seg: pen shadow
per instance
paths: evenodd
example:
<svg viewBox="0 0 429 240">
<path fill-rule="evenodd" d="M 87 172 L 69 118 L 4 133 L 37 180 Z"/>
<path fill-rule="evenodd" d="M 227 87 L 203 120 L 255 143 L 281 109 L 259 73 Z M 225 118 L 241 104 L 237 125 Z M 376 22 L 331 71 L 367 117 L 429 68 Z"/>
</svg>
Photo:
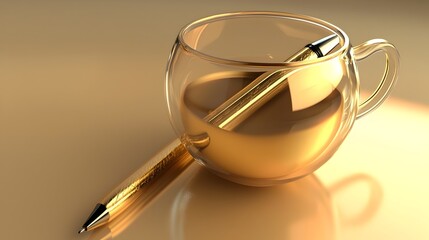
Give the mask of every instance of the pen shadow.
<svg viewBox="0 0 429 240">
<path fill-rule="evenodd" d="M 358 174 L 347 177 L 334 185 L 332 191 L 334 195 L 358 182 L 364 182 L 369 185 L 370 197 L 366 205 L 360 213 L 343 222 L 344 217 L 337 213 L 331 199 L 331 188 L 327 189 L 317 178 L 314 174 L 289 183 L 278 186 L 261 188 L 249 187 L 232 183 L 215 176 L 204 169 L 200 169 L 197 173 L 182 189 L 176 197 L 171 209 L 170 224 L 170 239 L 174 240 L 213 239 L 243 239 L 250 240 L 254 239 L 287 240 L 295 239 L 304 240 L 309 239 L 328 240 L 337 239 L 337 225 L 350 225 L 363 223 L 372 217 L 380 205 L 382 192 L 379 184 L 370 176 L 363 174 Z"/>
</svg>

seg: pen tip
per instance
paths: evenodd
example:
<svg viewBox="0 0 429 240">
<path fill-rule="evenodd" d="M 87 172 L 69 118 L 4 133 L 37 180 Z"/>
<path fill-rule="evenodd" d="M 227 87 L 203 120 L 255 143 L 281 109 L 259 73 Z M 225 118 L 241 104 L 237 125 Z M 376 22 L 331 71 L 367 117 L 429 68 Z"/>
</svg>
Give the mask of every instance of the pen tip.
<svg viewBox="0 0 429 240">
<path fill-rule="evenodd" d="M 79 232 L 79 234 L 86 231 L 87 230 L 84 226 L 81 230 L 79 230 L 78 234 Z"/>
</svg>

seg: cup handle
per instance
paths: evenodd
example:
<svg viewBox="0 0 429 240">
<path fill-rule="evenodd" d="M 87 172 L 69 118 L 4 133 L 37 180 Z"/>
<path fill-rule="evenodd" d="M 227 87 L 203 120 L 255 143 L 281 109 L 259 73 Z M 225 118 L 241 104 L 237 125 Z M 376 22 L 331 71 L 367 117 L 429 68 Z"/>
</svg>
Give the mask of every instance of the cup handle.
<svg viewBox="0 0 429 240">
<path fill-rule="evenodd" d="M 399 67 L 399 54 L 396 48 L 392 44 L 387 41 L 383 39 L 372 39 L 352 48 L 352 52 L 356 60 L 359 61 L 366 58 L 375 53 L 379 51 L 384 51 L 386 58 L 386 65 L 384 73 L 380 83 L 376 89 L 368 99 L 358 105 L 357 118 L 361 117 L 371 111 L 375 109 L 386 99 L 390 92 L 397 79 Z"/>
</svg>

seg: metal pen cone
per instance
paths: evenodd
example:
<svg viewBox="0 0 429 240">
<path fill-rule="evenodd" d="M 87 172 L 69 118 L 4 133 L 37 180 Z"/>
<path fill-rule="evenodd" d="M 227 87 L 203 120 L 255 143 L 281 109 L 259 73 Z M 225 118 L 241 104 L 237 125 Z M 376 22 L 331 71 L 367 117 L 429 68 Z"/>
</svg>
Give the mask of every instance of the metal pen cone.
<svg viewBox="0 0 429 240">
<path fill-rule="evenodd" d="M 322 56 L 324 56 L 326 55 L 334 49 L 339 43 L 340 39 L 337 34 L 333 34 L 326 37 L 316 41 L 311 44 L 314 47 L 318 48 L 320 51 Z"/>
<path fill-rule="evenodd" d="M 80 229 L 79 233 L 90 230 L 99 226 L 109 221 L 110 216 L 109 212 L 104 204 L 97 204 L 93 211 L 89 216 L 87 220 L 83 225 L 81 231 Z"/>
</svg>

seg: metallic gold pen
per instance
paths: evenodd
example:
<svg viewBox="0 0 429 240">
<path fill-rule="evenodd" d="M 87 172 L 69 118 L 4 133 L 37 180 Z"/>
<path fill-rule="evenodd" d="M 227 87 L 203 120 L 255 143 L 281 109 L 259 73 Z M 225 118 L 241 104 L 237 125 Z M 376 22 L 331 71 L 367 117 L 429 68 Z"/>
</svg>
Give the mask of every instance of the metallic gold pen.
<svg viewBox="0 0 429 240">
<path fill-rule="evenodd" d="M 153 157 L 97 204 L 95 208 L 79 232 L 90 231 L 107 223 L 129 206 L 138 197 L 143 194 L 148 193 L 155 181 L 160 181 L 165 173 L 172 168 L 176 169 L 175 174 L 178 175 L 188 167 L 193 159 L 179 139 L 176 139 L 160 152 Z M 287 86 L 287 79 L 290 74 L 288 70 L 280 70 L 272 72 L 266 72 L 254 80 L 248 85 L 218 107 L 204 118 L 208 122 L 221 128 L 229 130 L 233 129 Z M 301 61 L 318 58 L 326 55 L 338 45 L 339 41 L 339 37 L 334 34 L 309 44 L 284 62 L 292 62 Z M 188 142 L 203 147 L 209 144 L 209 138 L 196 138 L 192 136 L 183 136 L 184 142 Z M 152 190 L 150 194 L 155 194 Z"/>
</svg>

